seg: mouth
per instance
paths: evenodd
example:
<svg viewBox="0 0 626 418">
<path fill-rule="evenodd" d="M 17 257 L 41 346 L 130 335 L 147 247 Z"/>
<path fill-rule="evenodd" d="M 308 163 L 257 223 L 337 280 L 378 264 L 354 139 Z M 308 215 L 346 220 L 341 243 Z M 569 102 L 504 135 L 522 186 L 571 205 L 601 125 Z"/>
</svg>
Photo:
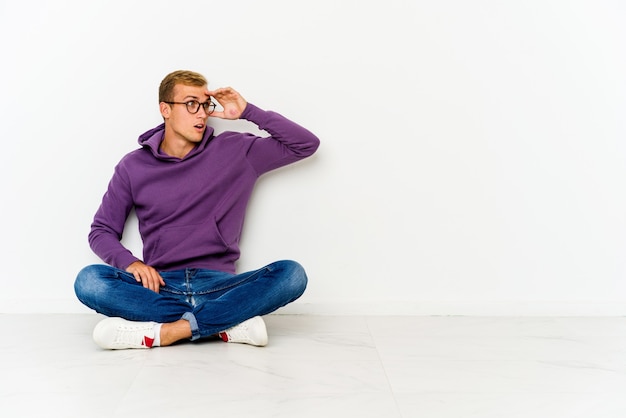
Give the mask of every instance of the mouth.
<svg viewBox="0 0 626 418">
<path fill-rule="evenodd" d="M 206 125 L 201 123 L 194 125 L 194 128 L 199 131 L 203 131 Z"/>
</svg>

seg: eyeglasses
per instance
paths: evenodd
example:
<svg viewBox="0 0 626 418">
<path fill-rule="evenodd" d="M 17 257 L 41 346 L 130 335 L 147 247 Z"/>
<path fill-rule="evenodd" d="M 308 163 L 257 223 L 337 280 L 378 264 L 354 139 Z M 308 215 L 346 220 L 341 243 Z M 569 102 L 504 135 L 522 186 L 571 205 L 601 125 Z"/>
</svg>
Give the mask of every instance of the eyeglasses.
<svg viewBox="0 0 626 418">
<path fill-rule="evenodd" d="M 201 103 L 196 100 L 192 100 L 187 102 L 171 102 L 167 101 L 163 103 L 172 104 L 181 104 L 186 105 L 187 111 L 192 114 L 198 113 L 201 105 L 207 115 L 209 115 L 213 113 L 217 105 L 210 100 L 205 102 Z"/>
</svg>

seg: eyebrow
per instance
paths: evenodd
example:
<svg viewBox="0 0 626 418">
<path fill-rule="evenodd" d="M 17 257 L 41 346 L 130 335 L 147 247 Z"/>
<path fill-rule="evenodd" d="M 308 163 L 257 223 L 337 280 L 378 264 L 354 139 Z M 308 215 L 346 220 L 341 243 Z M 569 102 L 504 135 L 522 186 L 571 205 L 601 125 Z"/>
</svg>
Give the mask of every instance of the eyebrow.
<svg viewBox="0 0 626 418">
<path fill-rule="evenodd" d="M 200 103 L 207 103 L 211 101 L 210 97 L 209 99 L 208 99 L 204 102 L 200 102 L 199 98 L 195 96 L 191 95 L 187 95 L 183 100 L 184 101 L 188 101 L 190 99 L 198 101 Z"/>
</svg>

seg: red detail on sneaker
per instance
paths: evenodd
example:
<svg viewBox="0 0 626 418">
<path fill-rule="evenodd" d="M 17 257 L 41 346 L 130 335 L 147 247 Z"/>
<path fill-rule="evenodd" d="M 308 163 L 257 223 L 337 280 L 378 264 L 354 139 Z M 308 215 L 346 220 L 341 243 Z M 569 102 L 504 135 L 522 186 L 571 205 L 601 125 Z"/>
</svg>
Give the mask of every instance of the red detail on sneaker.
<svg viewBox="0 0 626 418">
<path fill-rule="evenodd" d="M 151 348 L 153 346 L 154 340 L 153 338 L 150 338 L 146 336 L 144 336 L 144 338 L 141 344 Z"/>
<path fill-rule="evenodd" d="M 222 332 L 218 334 L 221 339 L 225 342 L 228 342 L 229 340 L 228 336 L 226 332 Z"/>
</svg>

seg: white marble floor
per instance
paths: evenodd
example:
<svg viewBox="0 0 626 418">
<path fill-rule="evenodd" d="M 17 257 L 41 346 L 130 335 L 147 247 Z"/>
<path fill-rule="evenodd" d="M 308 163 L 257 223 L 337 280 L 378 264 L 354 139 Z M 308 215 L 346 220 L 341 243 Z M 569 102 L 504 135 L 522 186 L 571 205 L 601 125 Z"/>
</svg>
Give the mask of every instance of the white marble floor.
<svg viewBox="0 0 626 418">
<path fill-rule="evenodd" d="M 265 317 L 271 341 L 264 349 L 214 340 L 149 350 L 103 351 L 92 343 L 91 330 L 101 317 L 96 315 L 18 315 L 0 314 L 0 414 L 4 417 L 182 417 L 186 416 L 271 417 L 349 417 L 560 418 L 626 418 L 626 318 L 550 318 L 289 316 L 273 315 Z"/>
</svg>

